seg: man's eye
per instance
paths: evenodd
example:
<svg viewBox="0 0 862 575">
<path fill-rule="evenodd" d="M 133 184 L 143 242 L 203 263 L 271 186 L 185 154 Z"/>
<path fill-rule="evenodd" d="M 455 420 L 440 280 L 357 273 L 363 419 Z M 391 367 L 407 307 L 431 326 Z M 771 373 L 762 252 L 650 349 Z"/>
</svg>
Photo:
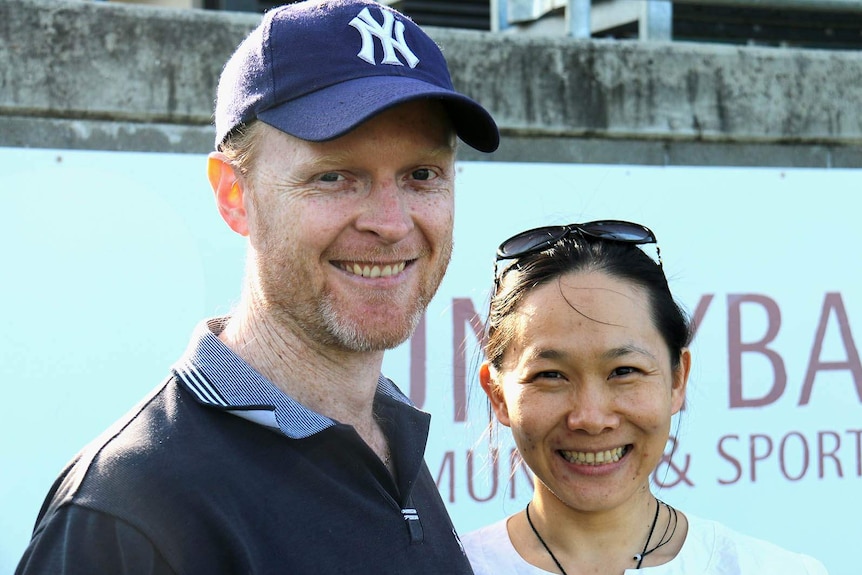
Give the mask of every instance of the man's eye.
<svg viewBox="0 0 862 575">
<path fill-rule="evenodd" d="M 335 182 L 339 181 L 344 178 L 340 174 L 332 172 L 333 173 L 326 173 L 320 176 L 320 181 L 327 182 Z"/>
<path fill-rule="evenodd" d="M 432 170 L 426 168 L 422 168 L 413 171 L 412 175 L 415 180 L 419 180 L 424 181 L 432 179 L 435 176 Z"/>
</svg>

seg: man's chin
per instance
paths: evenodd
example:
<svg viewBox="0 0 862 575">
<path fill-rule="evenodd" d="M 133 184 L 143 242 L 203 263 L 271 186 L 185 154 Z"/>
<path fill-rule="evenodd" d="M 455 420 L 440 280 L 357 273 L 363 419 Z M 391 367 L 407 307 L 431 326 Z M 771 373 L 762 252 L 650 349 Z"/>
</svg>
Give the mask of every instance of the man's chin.
<svg viewBox="0 0 862 575">
<path fill-rule="evenodd" d="M 422 317 L 422 313 L 415 313 L 408 317 L 393 318 L 389 316 L 384 319 L 379 315 L 370 323 L 368 317 L 358 318 L 333 317 L 331 313 L 324 312 L 329 333 L 335 344 L 349 351 L 360 352 L 372 352 L 385 351 L 397 347 L 403 343 L 411 336 Z"/>
</svg>

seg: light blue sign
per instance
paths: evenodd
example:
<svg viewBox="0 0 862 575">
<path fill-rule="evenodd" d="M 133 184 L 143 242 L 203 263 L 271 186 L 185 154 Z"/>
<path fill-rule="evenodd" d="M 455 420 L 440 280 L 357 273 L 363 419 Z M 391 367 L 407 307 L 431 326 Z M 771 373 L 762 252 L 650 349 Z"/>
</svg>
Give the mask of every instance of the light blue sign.
<svg viewBox="0 0 862 575">
<path fill-rule="evenodd" d="M 491 281 L 493 251 L 501 239 L 530 226 L 604 218 L 631 219 L 655 230 L 672 288 L 698 322 L 687 408 L 678 422 L 676 448 L 654 478 L 661 497 L 682 509 L 820 558 L 833 575 L 856 574 L 848 543 L 862 535 L 862 374 L 857 343 L 862 327 L 862 267 L 859 260 L 862 171 L 507 164 L 485 162 L 459 164 L 454 257 L 449 271 L 415 338 L 386 355 L 385 372 L 434 417 L 426 460 L 460 531 L 468 531 L 521 509 L 530 496 L 530 482 L 503 428 L 488 442 L 488 413 L 476 379 L 478 347 Z M 28 540 L 42 500 L 57 473 L 71 457 L 157 384 L 184 349 L 195 324 L 203 317 L 227 313 L 238 296 L 244 264 L 244 240 L 225 227 L 215 208 L 202 156 L 44 150 L 0 149 L 5 220 L 0 232 L 3 257 L 0 263 L 0 377 L 6 406 L 0 427 L 0 573 L 11 573 Z"/>
</svg>

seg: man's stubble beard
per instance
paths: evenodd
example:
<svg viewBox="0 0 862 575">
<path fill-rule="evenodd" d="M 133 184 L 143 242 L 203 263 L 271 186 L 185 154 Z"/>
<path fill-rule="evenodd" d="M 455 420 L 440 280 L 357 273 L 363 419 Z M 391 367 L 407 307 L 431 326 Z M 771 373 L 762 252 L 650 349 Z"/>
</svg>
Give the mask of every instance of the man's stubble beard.
<svg viewBox="0 0 862 575">
<path fill-rule="evenodd" d="M 441 283 L 450 260 L 452 249 L 451 240 L 441 253 L 441 259 L 427 282 L 420 287 L 416 296 L 401 328 L 384 333 L 378 332 L 374 334 L 361 330 L 357 324 L 349 319 L 341 316 L 334 305 L 334 299 L 328 291 L 320 302 L 319 311 L 326 327 L 326 333 L 331 339 L 327 344 L 340 347 L 346 351 L 361 352 L 383 351 L 397 347 L 412 335 Z M 396 301 L 400 298 L 391 298 L 383 295 L 380 297 Z"/>
<path fill-rule="evenodd" d="M 440 253 L 440 259 L 428 279 L 420 286 L 414 299 L 408 305 L 412 308 L 397 316 L 405 319 L 386 331 L 378 327 L 363 328 L 360 318 L 353 318 L 344 313 L 331 290 L 327 287 L 321 293 L 298 301 L 294 296 L 303 292 L 304 276 L 282 266 L 268 266 L 265 257 L 258 260 L 258 285 L 267 314 L 273 317 L 278 323 L 291 329 L 298 329 L 301 338 L 317 345 L 352 352 L 374 352 L 395 348 L 411 336 L 440 285 L 451 257 L 452 245 L 451 239 Z M 401 299 L 382 292 L 380 298 L 382 304 Z"/>
</svg>

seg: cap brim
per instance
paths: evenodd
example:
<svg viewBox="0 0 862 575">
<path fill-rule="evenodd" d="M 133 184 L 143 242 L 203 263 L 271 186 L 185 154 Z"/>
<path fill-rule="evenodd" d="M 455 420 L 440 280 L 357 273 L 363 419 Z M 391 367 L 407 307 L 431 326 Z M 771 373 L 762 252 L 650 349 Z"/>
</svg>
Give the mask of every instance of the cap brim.
<svg viewBox="0 0 862 575">
<path fill-rule="evenodd" d="M 347 81 L 325 88 L 268 109 L 258 114 L 260 120 L 298 138 L 310 141 L 327 141 L 343 135 L 375 115 L 394 106 L 414 100 L 428 98 L 441 100 L 445 106 L 459 138 L 472 147 L 483 152 L 493 152 L 499 146 L 499 133 L 496 123 L 488 112 L 475 101 L 459 93 L 417 79 L 390 76 L 364 77 Z"/>
</svg>

